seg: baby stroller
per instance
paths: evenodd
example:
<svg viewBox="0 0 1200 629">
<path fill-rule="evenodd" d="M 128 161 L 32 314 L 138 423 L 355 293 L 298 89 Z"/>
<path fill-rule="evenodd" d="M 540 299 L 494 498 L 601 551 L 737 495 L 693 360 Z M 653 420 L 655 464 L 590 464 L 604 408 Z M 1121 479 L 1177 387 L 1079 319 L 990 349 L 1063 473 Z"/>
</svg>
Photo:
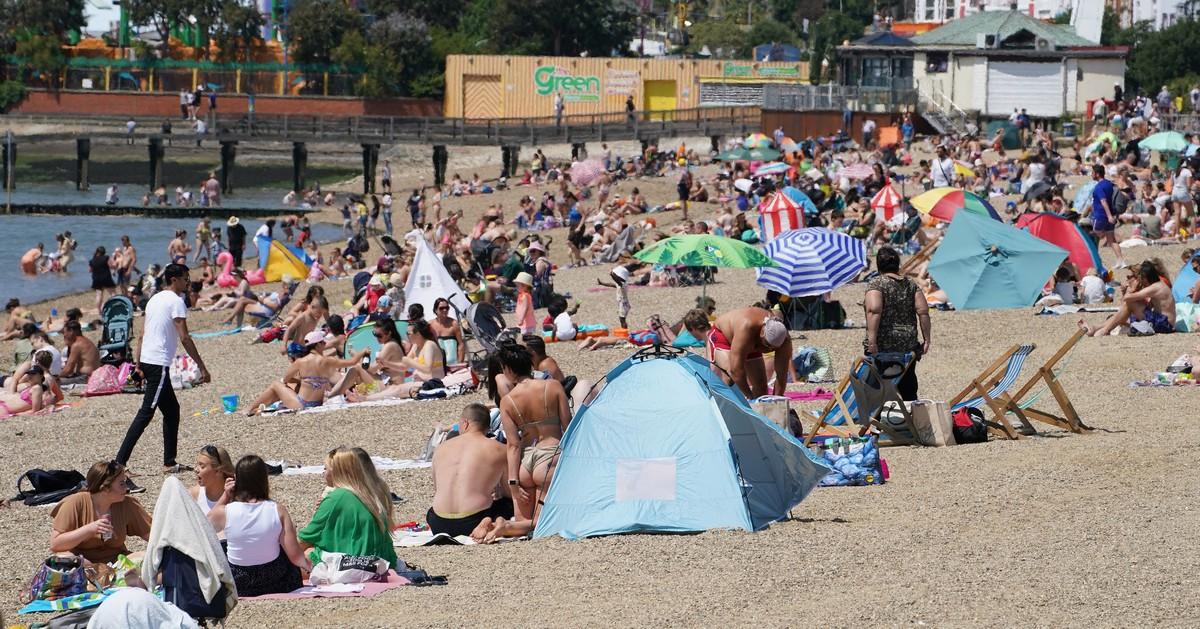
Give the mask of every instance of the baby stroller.
<svg viewBox="0 0 1200 629">
<path fill-rule="evenodd" d="M 117 366 L 132 360 L 130 349 L 134 314 L 134 304 L 127 296 L 113 296 L 104 302 L 101 311 L 101 317 L 103 324 L 102 338 L 99 347 L 102 363 Z"/>
<path fill-rule="evenodd" d="M 458 313 L 464 329 L 470 336 L 463 340 L 475 339 L 483 349 L 469 352 L 468 362 L 472 370 L 482 382 L 486 377 L 488 357 L 495 352 L 507 333 L 504 320 L 498 309 L 490 303 L 483 302 L 473 303 L 463 312 L 454 305 L 454 300 L 449 301 Z"/>
</svg>

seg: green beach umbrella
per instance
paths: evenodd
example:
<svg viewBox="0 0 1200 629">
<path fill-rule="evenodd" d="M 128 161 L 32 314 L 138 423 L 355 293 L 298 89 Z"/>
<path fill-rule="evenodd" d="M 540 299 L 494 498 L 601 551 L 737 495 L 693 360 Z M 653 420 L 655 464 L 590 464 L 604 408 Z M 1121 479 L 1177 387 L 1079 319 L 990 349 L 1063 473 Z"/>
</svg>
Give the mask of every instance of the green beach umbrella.
<svg viewBox="0 0 1200 629">
<path fill-rule="evenodd" d="M 1139 142 L 1139 147 L 1146 150 L 1161 152 L 1180 152 L 1186 149 L 1189 143 L 1180 133 L 1172 131 L 1154 133 Z"/>
<path fill-rule="evenodd" d="M 1020 308 L 1032 305 L 1049 278 L 1068 255 L 1067 251 L 1014 227 L 971 212 L 958 212 L 948 228 L 943 241 L 930 261 L 928 271 L 950 298 L 951 303 L 959 310 Z"/>
<path fill-rule="evenodd" d="M 779 159 L 782 154 L 778 151 L 773 149 L 757 147 L 749 150 L 747 159 L 755 161 L 773 161 Z"/>
<path fill-rule="evenodd" d="M 735 268 L 776 267 L 777 263 L 756 248 L 739 240 L 707 234 L 695 234 L 669 237 L 635 254 L 636 258 L 648 263 L 666 265 L 681 265 L 694 267 L 709 266 Z"/>
<path fill-rule="evenodd" d="M 750 159 L 748 150 L 740 147 L 728 150 L 717 155 L 716 159 L 719 161 L 731 162 L 732 161 L 747 161 Z"/>
</svg>

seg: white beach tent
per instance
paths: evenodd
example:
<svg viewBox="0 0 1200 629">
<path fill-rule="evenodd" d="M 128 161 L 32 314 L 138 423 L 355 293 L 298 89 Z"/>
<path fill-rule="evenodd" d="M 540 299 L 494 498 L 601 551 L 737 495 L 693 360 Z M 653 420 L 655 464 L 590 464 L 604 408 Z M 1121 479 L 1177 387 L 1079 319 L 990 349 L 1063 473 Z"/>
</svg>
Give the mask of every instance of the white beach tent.
<svg viewBox="0 0 1200 629">
<path fill-rule="evenodd" d="M 406 304 L 421 303 L 428 319 L 435 315 L 433 308 L 434 302 L 439 298 L 446 298 L 460 311 L 464 312 L 470 304 L 464 292 L 451 277 L 440 258 L 423 237 L 414 238 L 416 251 L 405 289 Z"/>
</svg>

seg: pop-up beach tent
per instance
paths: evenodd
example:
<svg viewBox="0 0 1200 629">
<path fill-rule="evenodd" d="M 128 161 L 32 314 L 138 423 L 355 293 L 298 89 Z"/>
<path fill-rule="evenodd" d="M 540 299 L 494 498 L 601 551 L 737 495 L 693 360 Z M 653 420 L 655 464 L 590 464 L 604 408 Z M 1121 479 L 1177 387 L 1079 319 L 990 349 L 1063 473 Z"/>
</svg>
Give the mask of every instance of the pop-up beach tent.
<svg viewBox="0 0 1200 629">
<path fill-rule="evenodd" d="M 806 496 L 830 470 L 798 441 L 752 409 L 740 391 L 723 383 L 703 358 L 686 352 L 647 348 L 621 363 L 606 376 L 606 383 L 593 402 L 581 408 L 570 424 L 561 443 L 561 456 L 533 537 L 561 536 L 570 539 L 609 534 L 637 532 L 695 532 L 713 529 L 759 530 L 782 518 Z"/>
<path fill-rule="evenodd" d="M 415 238 L 414 242 L 416 249 L 413 262 L 405 288 L 406 304 L 420 303 L 424 308 L 427 318 L 435 315 L 433 307 L 437 298 L 447 298 L 459 312 L 465 312 L 471 303 L 466 297 L 463 289 L 459 287 L 446 269 L 442 261 L 424 238 Z"/>
<path fill-rule="evenodd" d="M 265 282 L 273 282 L 280 281 L 285 275 L 297 280 L 304 280 L 308 276 L 313 259 L 300 248 L 288 245 L 278 240 L 263 238 L 256 238 L 255 242 L 259 253 L 259 268 L 263 270 Z"/>
</svg>

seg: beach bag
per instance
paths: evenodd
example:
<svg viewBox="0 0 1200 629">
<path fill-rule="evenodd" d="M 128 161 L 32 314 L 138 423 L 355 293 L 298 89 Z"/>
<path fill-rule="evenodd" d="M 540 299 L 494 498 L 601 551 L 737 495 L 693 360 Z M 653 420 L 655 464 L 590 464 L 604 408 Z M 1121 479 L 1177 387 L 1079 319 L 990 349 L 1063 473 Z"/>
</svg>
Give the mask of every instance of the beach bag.
<svg viewBox="0 0 1200 629">
<path fill-rule="evenodd" d="M 953 433 L 954 423 L 944 401 L 917 400 L 910 404 L 910 408 L 916 441 L 922 445 L 939 447 L 955 444 Z"/>
<path fill-rule="evenodd" d="M 199 365 L 191 357 L 186 354 L 177 354 L 174 359 L 170 371 L 171 384 L 174 390 L 188 389 L 193 387 L 200 380 L 200 372 Z"/>
<path fill-rule="evenodd" d="M 985 416 L 981 410 L 967 407 L 955 411 L 952 416 L 953 426 L 952 431 L 955 444 L 984 443 L 988 440 L 987 426 L 984 422 Z"/>
<path fill-rule="evenodd" d="M 121 393 L 124 382 L 120 375 L 124 369 L 124 365 L 120 368 L 110 364 L 100 365 L 88 378 L 83 396 L 100 396 Z M 129 362 L 124 364 L 131 365 Z M 126 380 L 128 375 L 126 372 Z"/>
<path fill-rule="evenodd" d="M 826 464 L 833 468 L 831 472 L 821 479 L 818 486 L 860 486 L 884 484 L 886 465 L 880 457 L 876 440 L 873 436 L 826 439 L 816 447 L 821 458 Z"/>
<path fill-rule="evenodd" d="M 338 553 L 322 552 L 320 562 L 314 566 L 310 576 L 310 581 L 313 586 L 323 585 L 364 583 L 374 581 L 384 581 L 389 570 L 389 563 L 385 560 L 375 556 L 357 556 Z"/>
<path fill-rule="evenodd" d="M 56 503 L 66 496 L 82 488 L 85 484 L 85 477 L 76 470 L 53 470 L 31 469 L 18 478 L 17 485 L 18 492 L 14 499 L 23 501 L 27 506 L 35 506 Z M 22 485 L 27 479 L 31 489 L 23 489 Z"/>
<path fill-rule="evenodd" d="M 19 600 L 23 605 L 36 600 L 54 600 L 85 593 L 88 585 L 86 573 L 80 557 L 76 555 L 51 555 L 40 565 L 28 588 L 20 593 Z"/>
<path fill-rule="evenodd" d="M 790 399 L 780 396 L 763 396 L 751 401 L 751 406 L 754 411 L 769 419 L 786 432 L 796 437 L 803 437 L 803 431 L 798 414 L 790 406 Z"/>
</svg>

